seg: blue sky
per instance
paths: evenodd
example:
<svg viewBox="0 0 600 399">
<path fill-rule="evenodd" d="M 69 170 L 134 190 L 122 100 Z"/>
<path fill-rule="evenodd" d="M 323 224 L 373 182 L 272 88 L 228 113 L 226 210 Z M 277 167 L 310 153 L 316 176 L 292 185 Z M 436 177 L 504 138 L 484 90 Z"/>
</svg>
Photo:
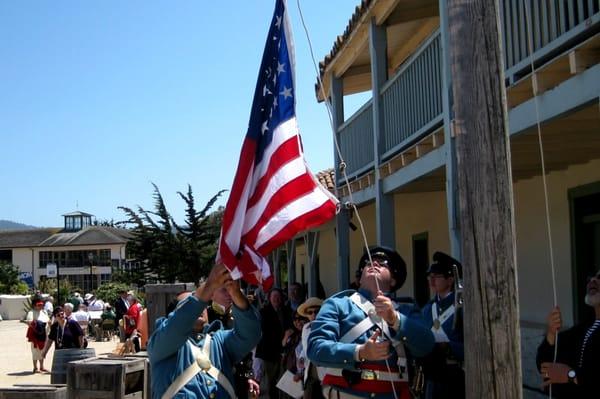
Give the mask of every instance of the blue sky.
<svg viewBox="0 0 600 399">
<path fill-rule="evenodd" d="M 62 226 L 62 214 L 77 209 L 91 213 L 99 219 L 124 220 L 117 206 L 152 208 L 152 182 L 158 185 L 173 216 L 180 222 L 184 216 L 184 203 L 175 193 L 192 185 L 199 209 L 218 189 L 230 189 L 247 123 L 260 60 L 274 4 L 272 0 L 192 1 L 19 1 L 0 1 L 0 101 L 1 169 L 0 218 L 38 226 Z M 325 106 L 316 102 L 314 94 L 315 72 L 299 17 L 296 0 L 287 0 L 296 48 L 297 114 L 308 162 L 314 173 L 333 165 L 332 138 Z M 303 0 L 301 5 L 318 62 L 329 52 L 336 36 L 342 33 L 359 0 Z"/>
</svg>

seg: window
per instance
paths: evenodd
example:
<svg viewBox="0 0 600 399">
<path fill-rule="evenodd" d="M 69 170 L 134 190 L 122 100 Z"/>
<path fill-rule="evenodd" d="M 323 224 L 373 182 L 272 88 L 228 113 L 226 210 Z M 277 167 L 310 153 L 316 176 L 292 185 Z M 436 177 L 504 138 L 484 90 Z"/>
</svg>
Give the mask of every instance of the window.
<svg viewBox="0 0 600 399">
<path fill-rule="evenodd" d="M 92 265 L 95 266 L 112 266 L 111 249 L 101 249 L 99 250 L 65 251 L 40 251 L 39 256 L 39 267 L 45 268 L 48 263 L 56 263 L 60 268 L 69 267 L 88 267 Z M 91 264 L 90 262 L 89 253 L 93 255 Z"/>
<path fill-rule="evenodd" d="M 0 262 L 3 262 L 12 263 L 12 250 L 0 250 Z"/>
</svg>

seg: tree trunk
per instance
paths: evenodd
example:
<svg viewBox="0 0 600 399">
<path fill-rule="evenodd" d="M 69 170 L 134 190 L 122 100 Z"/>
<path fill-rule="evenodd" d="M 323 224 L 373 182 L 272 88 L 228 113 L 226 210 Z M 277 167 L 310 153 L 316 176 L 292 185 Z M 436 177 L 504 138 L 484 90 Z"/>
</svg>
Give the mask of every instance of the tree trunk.
<svg viewBox="0 0 600 399">
<path fill-rule="evenodd" d="M 456 146 L 462 257 L 464 268 L 464 284 L 465 358 L 467 399 L 489 398 L 522 398 L 519 316 L 510 151 L 507 127 L 506 95 L 500 37 L 500 24 L 497 1 L 491 0 L 448 0 L 449 33 L 454 109 L 454 130 Z"/>
</svg>

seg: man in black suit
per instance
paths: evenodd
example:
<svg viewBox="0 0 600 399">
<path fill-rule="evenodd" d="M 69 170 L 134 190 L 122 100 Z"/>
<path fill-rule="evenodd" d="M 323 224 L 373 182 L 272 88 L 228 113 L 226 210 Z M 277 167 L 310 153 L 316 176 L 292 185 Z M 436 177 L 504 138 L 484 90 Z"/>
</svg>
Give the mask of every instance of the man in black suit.
<svg viewBox="0 0 600 399">
<path fill-rule="evenodd" d="M 124 329 L 120 322 L 123 318 L 123 315 L 127 313 L 129 306 L 128 295 L 127 291 L 124 290 L 119 292 L 120 296 L 116 301 L 114 305 L 115 310 L 116 314 L 115 322 L 118 327 L 119 325 L 120 338 L 121 342 L 125 342 L 125 336 Z"/>
</svg>

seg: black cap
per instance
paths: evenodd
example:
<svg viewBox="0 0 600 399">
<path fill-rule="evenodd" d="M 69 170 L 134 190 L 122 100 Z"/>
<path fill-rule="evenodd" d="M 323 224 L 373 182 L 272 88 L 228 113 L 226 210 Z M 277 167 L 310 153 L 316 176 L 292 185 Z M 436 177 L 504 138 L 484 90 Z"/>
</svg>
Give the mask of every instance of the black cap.
<svg viewBox="0 0 600 399">
<path fill-rule="evenodd" d="M 427 272 L 429 274 L 433 273 L 443 275 L 447 277 L 454 276 L 454 264 L 458 268 L 459 278 L 462 274 L 462 267 L 461 263 L 457 260 L 446 254 L 442 252 L 435 252 L 433 256 L 433 262 L 429 268 Z"/>
<path fill-rule="evenodd" d="M 372 257 L 381 257 L 388 260 L 388 266 L 395 281 L 395 285 L 391 286 L 391 291 L 395 291 L 403 285 L 407 277 L 406 264 L 398 252 L 390 248 L 382 246 L 373 246 L 369 247 L 369 251 L 365 251 L 360 259 L 358 267 L 358 273 L 362 274 L 365 265 L 369 258 L 368 253 L 369 252 Z"/>
</svg>

